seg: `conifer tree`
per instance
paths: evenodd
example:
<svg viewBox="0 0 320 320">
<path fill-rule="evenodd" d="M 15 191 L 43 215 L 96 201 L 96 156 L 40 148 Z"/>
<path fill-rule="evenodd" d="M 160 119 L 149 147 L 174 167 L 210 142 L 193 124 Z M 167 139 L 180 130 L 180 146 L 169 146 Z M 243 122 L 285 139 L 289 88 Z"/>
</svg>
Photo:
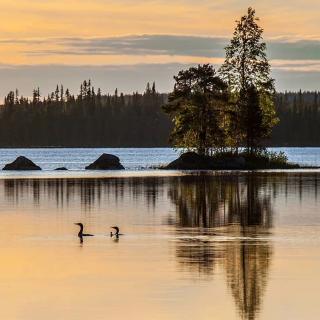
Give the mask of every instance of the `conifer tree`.
<svg viewBox="0 0 320 320">
<path fill-rule="evenodd" d="M 267 138 L 271 133 L 271 129 L 277 122 L 274 104 L 274 81 L 270 76 L 270 65 L 266 55 L 266 45 L 263 41 L 263 30 L 257 23 L 258 19 L 255 14 L 255 10 L 249 7 L 247 13 L 240 20 L 236 22 L 236 27 L 230 43 L 226 48 L 226 58 L 219 71 L 221 76 L 228 84 L 234 100 L 234 116 L 231 120 L 231 126 L 237 147 L 244 144 L 249 152 L 259 147 L 263 139 Z M 252 132 L 248 126 L 257 125 L 251 122 L 255 120 L 253 115 L 256 114 L 257 108 L 260 108 L 261 117 L 260 128 L 259 141 L 248 135 Z M 254 106 L 250 104 L 250 97 L 255 90 L 259 97 L 259 106 Z"/>
</svg>

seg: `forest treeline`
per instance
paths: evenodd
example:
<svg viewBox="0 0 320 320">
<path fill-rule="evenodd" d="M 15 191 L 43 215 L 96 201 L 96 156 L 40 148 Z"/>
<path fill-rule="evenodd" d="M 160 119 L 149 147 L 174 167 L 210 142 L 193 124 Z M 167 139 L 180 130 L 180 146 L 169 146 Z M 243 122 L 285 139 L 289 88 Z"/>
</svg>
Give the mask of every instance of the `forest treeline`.
<svg viewBox="0 0 320 320">
<path fill-rule="evenodd" d="M 158 93 L 154 83 L 151 85 L 147 84 L 145 92 L 125 95 L 116 91 L 111 95 L 102 94 L 100 88 L 96 91 L 90 81 L 83 81 L 77 95 L 71 94 L 68 89 L 64 90 L 63 86 L 57 86 L 56 90 L 43 99 L 39 89 L 34 90 L 32 98 L 26 98 L 13 91 L 8 94 L 4 101 L 4 105 L 0 107 L 0 147 L 43 147 L 47 146 L 70 147 L 162 147 L 169 146 L 168 140 L 172 126 L 170 119 L 161 108 L 168 101 L 168 94 Z M 320 92 L 299 92 L 276 93 L 275 98 L 275 103 L 277 114 L 280 120 L 273 130 L 271 139 L 266 144 L 270 146 L 320 146 Z"/>
<path fill-rule="evenodd" d="M 63 86 L 57 86 L 54 92 L 41 99 L 40 89 L 33 90 L 32 98 L 26 98 L 13 91 L 6 96 L 4 104 L 0 109 L 0 147 L 38 147 L 43 146 L 74 147 L 143 147 L 166 146 L 171 128 L 171 124 L 168 117 L 161 108 L 166 101 L 167 95 L 156 92 L 155 85 L 148 85 L 143 94 L 136 93 L 125 95 L 115 90 L 114 94 L 102 95 L 100 88 L 96 91 L 89 80 L 83 82 L 77 95 L 72 95 L 68 89 L 64 90 Z"/>
<path fill-rule="evenodd" d="M 293 92 L 277 93 L 275 96 L 275 101 L 276 111 L 280 122 L 274 127 L 269 145 L 276 146 L 302 146 L 300 147 L 309 146 L 320 146 L 320 91 L 310 91 L 302 92 L 301 90 L 298 92 Z"/>
</svg>

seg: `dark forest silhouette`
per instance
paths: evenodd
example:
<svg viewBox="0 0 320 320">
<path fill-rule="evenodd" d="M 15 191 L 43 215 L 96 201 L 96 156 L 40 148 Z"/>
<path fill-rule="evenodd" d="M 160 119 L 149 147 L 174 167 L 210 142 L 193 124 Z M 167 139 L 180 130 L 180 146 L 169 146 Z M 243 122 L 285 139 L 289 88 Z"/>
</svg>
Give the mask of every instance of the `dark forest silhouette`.
<svg viewBox="0 0 320 320">
<path fill-rule="evenodd" d="M 144 94 L 134 93 L 129 95 L 119 94 L 117 89 L 113 95 L 103 95 L 99 89 L 96 91 L 89 81 L 84 81 L 78 95 L 73 95 L 61 86 L 45 98 L 41 98 L 39 88 L 33 92 L 33 98 L 26 98 L 13 91 L 6 96 L 4 105 L 0 107 L 0 147 L 43 147 L 47 146 L 72 147 L 162 147 L 169 146 L 168 140 L 172 125 L 168 116 L 162 111 L 161 106 L 169 99 L 167 94 L 157 92 L 154 85 L 147 85 Z M 266 144 L 270 146 L 320 146 L 320 93 L 316 91 L 304 92 L 300 91 L 279 93 L 275 94 L 275 102 L 277 114 L 280 120 L 273 130 L 271 139 Z"/>
<path fill-rule="evenodd" d="M 320 91 L 308 91 L 304 92 L 300 91 L 298 92 L 293 92 L 277 93 L 275 97 L 275 101 L 277 113 L 280 120 L 280 123 L 274 127 L 270 144 L 274 146 L 320 146 Z"/>
<path fill-rule="evenodd" d="M 37 147 L 41 146 L 82 147 L 97 147 L 101 146 L 120 147 L 143 146 L 147 147 L 166 146 L 171 126 L 169 119 L 161 110 L 161 106 L 165 103 L 167 96 L 156 92 L 154 83 L 151 87 L 148 83 L 144 94 L 134 93 L 130 95 L 119 94 L 117 89 L 113 95 L 102 95 L 100 88 L 96 91 L 90 80 L 82 82 L 79 95 L 72 95 L 68 89 L 64 90 L 64 86 L 57 86 L 56 90 L 42 99 L 39 89 L 34 90 L 32 98 L 25 98 L 12 90 L 6 97 L 3 106 L 0 110 L 0 147 Z"/>
</svg>

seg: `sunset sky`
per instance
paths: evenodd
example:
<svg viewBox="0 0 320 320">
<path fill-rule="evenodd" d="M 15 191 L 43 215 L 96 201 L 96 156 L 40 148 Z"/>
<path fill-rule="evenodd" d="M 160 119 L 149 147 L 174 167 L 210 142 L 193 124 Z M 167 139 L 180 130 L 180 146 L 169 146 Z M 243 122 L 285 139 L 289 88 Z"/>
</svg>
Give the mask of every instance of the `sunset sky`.
<svg viewBox="0 0 320 320">
<path fill-rule="evenodd" d="M 253 6 L 261 20 L 260 22 L 265 31 L 265 38 L 278 90 L 320 89 L 320 25 L 319 20 L 320 2 L 313 0 L 297 1 L 293 0 L 280 2 L 275 0 L 263 1 L 225 0 L 221 1 L 163 0 L 156 1 L 124 0 L 14 0 L 0 0 L 1 7 L 0 16 L 1 37 L 0 42 L 0 95 L 2 96 L 9 90 L 18 87 L 23 94 L 28 95 L 33 87 L 40 86 L 44 95 L 58 83 L 63 83 L 73 91 L 77 90 L 81 80 L 91 78 L 94 84 L 109 92 L 118 87 L 120 91 L 129 92 L 136 90 L 142 91 L 147 81 L 156 81 L 159 91 L 169 91 L 172 86 L 172 77 L 179 69 L 187 67 L 192 64 L 210 62 L 218 66 L 223 61 L 224 49 L 232 34 L 236 19 L 246 12 L 247 6 Z"/>
</svg>

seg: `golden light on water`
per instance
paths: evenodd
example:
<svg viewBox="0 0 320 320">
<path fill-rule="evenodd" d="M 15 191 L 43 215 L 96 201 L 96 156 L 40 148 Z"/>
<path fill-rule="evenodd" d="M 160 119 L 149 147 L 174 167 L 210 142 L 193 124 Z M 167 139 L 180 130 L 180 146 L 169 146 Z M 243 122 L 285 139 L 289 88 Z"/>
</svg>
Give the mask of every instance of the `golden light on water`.
<svg viewBox="0 0 320 320">
<path fill-rule="evenodd" d="M 318 319 L 318 301 L 315 293 L 320 283 L 319 271 L 318 219 L 315 209 L 317 205 L 318 175 L 272 175 L 178 177 L 147 177 L 68 179 L 24 179 L 0 181 L 1 215 L 0 236 L 1 262 L 0 267 L 0 295 L 5 303 L 1 304 L 0 317 L 6 319 L 78 319 L 116 317 L 123 319 L 213 319 L 282 319 L 287 316 Z M 73 224 L 77 221 L 83 221 L 86 231 L 94 233 L 95 237 L 86 238 L 81 245 L 77 236 L 78 227 Z M 110 225 L 118 224 L 125 235 L 117 241 L 109 237 Z M 303 213 L 305 224 L 300 226 L 298 211 Z M 255 210 L 251 212 L 246 205 L 249 199 Z M 245 221 L 240 217 L 246 215 Z"/>
</svg>

